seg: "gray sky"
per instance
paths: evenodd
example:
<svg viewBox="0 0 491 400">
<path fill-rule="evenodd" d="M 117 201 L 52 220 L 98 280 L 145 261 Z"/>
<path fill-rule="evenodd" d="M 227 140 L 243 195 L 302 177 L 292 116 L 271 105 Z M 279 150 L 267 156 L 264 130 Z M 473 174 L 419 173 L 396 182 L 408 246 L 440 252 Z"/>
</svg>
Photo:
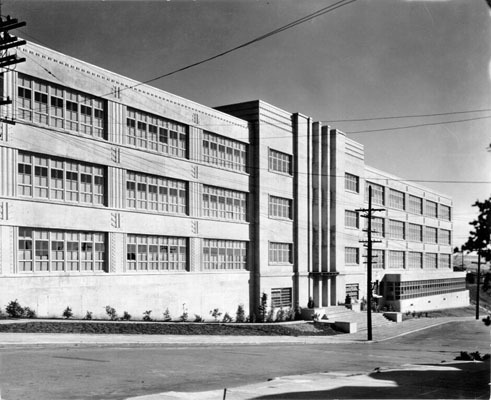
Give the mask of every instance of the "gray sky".
<svg viewBox="0 0 491 400">
<path fill-rule="evenodd" d="M 322 121 L 491 109 L 491 13 L 484 0 L 360 0 L 223 57 L 152 83 L 156 87 L 209 106 L 261 99 L 291 112 L 300 112 Z M 2 13 L 28 22 L 19 32 L 19 36 L 137 80 L 147 80 L 229 49 L 320 9 L 336 1 L 257 0 L 135 1 L 44 1 L 2 0 Z M 364 144 L 367 164 L 407 179 L 434 181 L 491 181 L 491 153 L 485 149 L 491 142 L 491 118 L 440 125 L 424 126 L 407 129 L 357 133 L 347 136 Z M 422 182 L 426 186 L 451 196 L 454 200 L 454 245 L 460 246 L 468 236 L 469 223 L 476 215 L 472 202 L 490 197 L 491 184 Z M 441 116 L 359 122 L 337 122 L 330 124 L 346 132 L 351 132 L 491 116 L 491 111 Z"/>
</svg>

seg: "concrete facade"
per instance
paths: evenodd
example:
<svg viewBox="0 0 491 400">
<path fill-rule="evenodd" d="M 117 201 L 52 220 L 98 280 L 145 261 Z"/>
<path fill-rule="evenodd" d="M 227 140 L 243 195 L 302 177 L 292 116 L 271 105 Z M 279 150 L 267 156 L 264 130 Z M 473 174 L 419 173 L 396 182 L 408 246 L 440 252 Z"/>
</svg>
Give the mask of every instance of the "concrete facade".
<svg viewBox="0 0 491 400">
<path fill-rule="evenodd" d="M 345 227 L 346 211 L 365 207 L 365 181 L 384 186 L 387 205 L 391 189 L 404 193 L 407 205 L 411 196 L 421 198 L 422 206 L 448 207 L 449 219 L 414 213 L 387 207 L 383 215 L 385 220 L 403 221 L 408 231 L 409 224 L 427 226 L 442 234 L 448 243 L 382 238 L 384 252 L 401 250 L 414 268 L 414 253 L 437 255 L 437 267 L 428 270 L 433 279 L 451 279 L 451 262 L 442 270 L 440 260 L 451 254 L 451 199 L 365 166 L 363 146 L 346 138 L 344 134 L 298 113 L 290 113 L 259 100 L 211 109 L 37 45 L 29 44 L 19 50 L 28 61 L 3 74 L 3 95 L 13 99 L 12 105 L 4 106 L 5 115 L 16 115 L 16 125 L 0 124 L 0 279 L 0 307 L 17 298 L 21 304 L 35 309 L 39 316 L 59 316 L 68 305 L 78 317 L 91 310 L 95 317 L 104 317 L 106 304 L 137 317 L 149 309 L 158 320 L 167 308 L 175 319 L 184 312 L 210 318 L 209 311 L 217 308 L 233 316 L 239 304 L 244 305 L 247 314 L 255 314 L 262 294 L 267 294 L 271 307 L 305 307 L 310 296 L 321 308 L 343 303 L 348 289 L 361 299 L 367 291 L 360 242 L 363 227 Z M 390 279 L 388 264 L 373 272 L 379 284 Z M 358 178 L 358 191 L 346 190 L 346 172 Z M 358 248 L 358 264 L 346 263 L 347 248 Z M 406 308 L 406 303 L 394 298 L 385 302 L 397 308 Z M 407 277 L 406 265 L 390 270 Z"/>
</svg>

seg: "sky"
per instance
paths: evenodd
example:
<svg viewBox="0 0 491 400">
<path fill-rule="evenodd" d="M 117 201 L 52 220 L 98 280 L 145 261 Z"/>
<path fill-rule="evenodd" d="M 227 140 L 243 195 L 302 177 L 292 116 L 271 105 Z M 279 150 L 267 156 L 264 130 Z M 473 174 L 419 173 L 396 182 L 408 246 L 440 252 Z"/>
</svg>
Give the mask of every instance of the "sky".
<svg viewBox="0 0 491 400">
<path fill-rule="evenodd" d="M 483 0 L 358 0 L 309 21 L 214 60 L 155 81 L 151 85 L 210 107 L 259 99 L 291 112 L 299 112 L 337 128 L 365 146 L 365 162 L 371 166 L 423 185 L 453 198 L 454 246 L 460 246 L 467 238 L 477 209 L 471 204 L 491 197 L 491 122 L 491 10 Z M 28 23 L 16 33 L 26 39 L 139 81 L 149 80 L 235 47 L 336 2 L 332 0 L 266 0 L 83 1 L 2 0 L 2 15 L 9 15 Z M 426 117 L 373 120 L 382 117 L 437 114 L 452 114 Z M 367 121 L 333 121 L 347 119 L 372 119 Z M 409 125 L 419 125 L 408 129 L 395 129 Z"/>
</svg>

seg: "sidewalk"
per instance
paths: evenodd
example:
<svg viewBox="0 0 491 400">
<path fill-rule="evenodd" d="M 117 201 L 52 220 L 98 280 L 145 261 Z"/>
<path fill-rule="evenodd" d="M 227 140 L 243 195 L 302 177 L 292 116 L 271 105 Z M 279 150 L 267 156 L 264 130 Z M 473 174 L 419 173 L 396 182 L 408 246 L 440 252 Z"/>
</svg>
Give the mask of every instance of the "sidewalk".
<svg viewBox="0 0 491 400">
<path fill-rule="evenodd" d="M 63 333 L 59 334 L 51 333 L 0 333 L 0 347 L 17 346 L 49 346 L 72 345 L 99 345 L 104 346 L 127 345 L 169 345 L 173 344 L 184 345 L 229 345 L 233 344 L 244 345 L 275 344 L 318 344 L 341 343 L 367 343 L 367 330 L 351 334 L 343 334 L 331 336 L 242 336 L 210 335 L 133 335 L 111 334 L 73 334 Z M 402 323 L 379 327 L 375 327 L 372 331 L 372 342 L 380 342 L 432 327 L 457 321 L 473 321 L 474 317 L 441 317 L 439 318 L 424 318 L 407 320 Z M 22 322 L 17 320 L 16 323 Z"/>
</svg>

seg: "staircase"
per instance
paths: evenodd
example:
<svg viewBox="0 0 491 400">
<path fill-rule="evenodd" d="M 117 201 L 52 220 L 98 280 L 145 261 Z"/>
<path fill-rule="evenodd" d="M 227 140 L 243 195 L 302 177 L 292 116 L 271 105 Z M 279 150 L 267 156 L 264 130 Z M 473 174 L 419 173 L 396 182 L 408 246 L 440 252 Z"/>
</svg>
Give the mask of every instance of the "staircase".
<svg viewBox="0 0 491 400">
<path fill-rule="evenodd" d="M 343 306 L 333 306 L 324 308 L 325 313 L 327 318 L 327 322 L 334 322 L 338 321 L 347 322 L 357 322 L 357 332 L 367 330 L 367 315 L 366 311 L 356 312 Z M 382 313 L 378 313 L 372 312 L 372 328 L 376 327 L 387 326 L 395 323 L 384 317 Z"/>
</svg>

